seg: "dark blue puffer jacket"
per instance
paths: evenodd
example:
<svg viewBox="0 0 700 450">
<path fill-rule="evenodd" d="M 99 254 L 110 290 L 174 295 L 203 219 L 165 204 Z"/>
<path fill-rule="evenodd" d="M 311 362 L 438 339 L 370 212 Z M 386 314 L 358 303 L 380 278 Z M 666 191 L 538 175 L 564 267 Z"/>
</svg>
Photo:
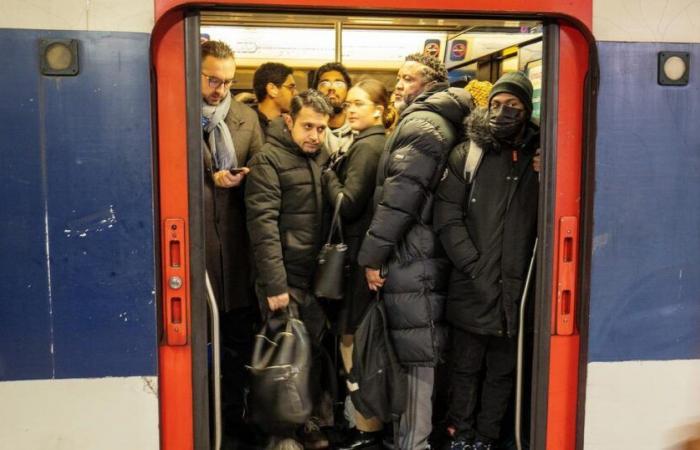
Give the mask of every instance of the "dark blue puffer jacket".
<svg viewBox="0 0 700 450">
<path fill-rule="evenodd" d="M 462 134 L 462 122 L 472 108 L 471 97 L 462 89 L 446 89 L 446 85 L 440 84 L 418 97 L 402 114 L 398 126 L 388 141 L 379 163 L 374 201 L 375 207 L 371 225 L 364 239 L 358 258 L 360 266 L 385 269 L 387 277 L 383 290 L 391 334 L 399 360 L 405 365 L 434 366 L 439 362 L 448 332 L 444 322 L 444 311 L 450 264 L 432 228 L 432 211 L 435 189 L 444 170 L 449 152 Z"/>
</svg>

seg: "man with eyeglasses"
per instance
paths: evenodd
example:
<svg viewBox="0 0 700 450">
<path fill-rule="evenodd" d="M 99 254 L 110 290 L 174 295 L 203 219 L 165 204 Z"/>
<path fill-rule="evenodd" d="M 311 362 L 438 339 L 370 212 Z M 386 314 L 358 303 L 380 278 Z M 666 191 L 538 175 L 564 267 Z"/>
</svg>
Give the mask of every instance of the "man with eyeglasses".
<svg viewBox="0 0 700 450">
<path fill-rule="evenodd" d="M 246 167 L 251 157 L 262 148 L 263 138 L 255 111 L 233 99 L 229 90 L 233 82 L 236 66 L 233 51 L 225 42 L 209 40 L 201 45 L 201 76 L 204 182 L 205 246 L 206 266 L 221 314 L 222 362 L 223 373 L 222 398 L 224 433 L 228 436 L 240 436 L 243 428 L 243 388 L 246 375 L 245 367 L 252 343 L 252 331 L 258 319 L 258 311 L 253 289 L 242 185 L 250 170 Z"/>
<path fill-rule="evenodd" d="M 435 58 L 421 54 L 414 54 L 407 57 L 397 76 L 394 106 L 400 113 L 399 122 L 386 144 L 378 166 L 374 214 L 358 256 L 358 263 L 365 268 L 366 279 L 371 290 L 381 289 L 387 312 L 388 324 L 398 359 L 407 369 L 406 409 L 400 420 L 399 441 L 394 447 L 403 450 L 424 450 L 429 447 L 428 438 L 432 430 L 432 398 L 436 367 L 442 359 L 447 337 L 444 309 L 450 264 L 432 228 L 432 207 L 437 185 L 444 170 L 449 152 L 462 133 L 462 122 L 474 104 L 464 89 L 447 89 L 447 72 L 443 63 Z"/>
<path fill-rule="evenodd" d="M 353 136 L 350 126 L 346 121 L 345 101 L 349 90 L 352 87 L 351 78 L 346 68 L 341 63 L 331 62 L 320 66 L 316 71 L 314 79 L 314 88 L 324 95 L 331 105 L 333 109 L 333 114 L 329 121 L 329 125 L 330 133 L 326 133 L 325 145 L 330 154 L 335 158 L 347 151 L 351 144 Z"/>
<path fill-rule="evenodd" d="M 256 110 L 261 128 L 267 137 L 270 122 L 279 117 L 284 113 L 289 113 L 292 99 L 297 93 L 297 89 L 292 68 L 280 63 L 268 62 L 261 65 L 255 72 L 253 78 L 253 87 L 258 103 L 254 109 Z"/>
</svg>

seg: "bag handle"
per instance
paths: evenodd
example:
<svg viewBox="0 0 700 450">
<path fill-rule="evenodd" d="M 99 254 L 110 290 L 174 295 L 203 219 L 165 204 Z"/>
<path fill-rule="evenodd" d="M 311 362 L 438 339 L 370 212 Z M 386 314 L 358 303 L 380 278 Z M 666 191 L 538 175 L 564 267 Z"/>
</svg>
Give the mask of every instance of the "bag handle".
<svg viewBox="0 0 700 450">
<path fill-rule="evenodd" d="M 337 229 L 340 240 L 340 244 L 344 244 L 344 241 L 342 229 L 342 221 L 340 217 L 340 209 L 344 195 L 341 191 L 336 198 L 334 213 L 332 219 L 330 230 L 327 242 L 330 245 L 332 242 L 332 237 Z"/>
</svg>

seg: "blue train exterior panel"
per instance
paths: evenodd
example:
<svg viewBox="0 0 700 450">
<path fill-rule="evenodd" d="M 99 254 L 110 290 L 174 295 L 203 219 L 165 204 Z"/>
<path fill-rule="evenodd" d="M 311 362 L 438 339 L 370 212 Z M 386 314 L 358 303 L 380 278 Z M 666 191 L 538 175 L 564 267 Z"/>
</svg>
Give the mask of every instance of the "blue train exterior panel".
<svg viewBox="0 0 700 450">
<path fill-rule="evenodd" d="M 0 316 L 13 319 L 0 328 L 0 380 L 155 375 L 157 366 L 157 328 L 155 295 L 154 208 L 149 59 L 149 35 L 141 33 L 63 32 L 20 30 L 0 30 L 0 52 L 9 63 L 3 67 L 0 97 L 9 100 L 0 105 L 0 134 L 3 138 L 0 191 L 4 205 L 0 211 L 0 266 L 3 300 L 0 304 Z M 78 39 L 80 43 L 80 74 L 74 77 L 46 77 L 39 74 L 38 43 L 40 38 Z"/>
<path fill-rule="evenodd" d="M 700 44 L 658 44 L 599 42 L 598 46 L 601 72 L 596 150 L 593 245 L 590 304 L 589 361 L 663 360 L 700 358 L 700 183 Z M 662 51 L 690 51 L 690 82 L 686 87 L 660 86 L 657 82 L 657 54 Z"/>
</svg>

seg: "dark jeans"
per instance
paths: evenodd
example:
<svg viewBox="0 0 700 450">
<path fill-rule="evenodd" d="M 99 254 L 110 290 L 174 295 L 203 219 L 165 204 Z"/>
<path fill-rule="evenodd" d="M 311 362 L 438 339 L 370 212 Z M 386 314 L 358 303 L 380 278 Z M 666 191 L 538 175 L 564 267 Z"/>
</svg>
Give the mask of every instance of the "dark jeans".
<svg viewBox="0 0 700 450">
<path fill-rule="evenodd" d="M 448 415 L 448 425 L 455 428 L 458 435 L 467 439 L 480 439 L 490 442 L 496 441 L 499 437 L 503 419 L 508 407 L 514 385 L 514 380 L 517 352 L 517 339 L 513 338 L 480 335 L 457 329 L 452 329 L 453 340 L 452 345 L 450 390 L 451 394 Z"/>
<path fill-rule="evenodd" d="M 220 318 L 222 387 L 221 395 L 223 427 L 226 435 L 233 436 L 240 434 L 240 429 L 245 427 L 244 416 L 245 403 L 244 398 L 244 391 L 248 381 L 248 372 L 245 367 L 250 361 L 254 334 L 259 331 L 260 323 L 260 315 L 258 309 L 252 305 L 248 307 L 238 308 L 222 314 Z"/>
</svg>

